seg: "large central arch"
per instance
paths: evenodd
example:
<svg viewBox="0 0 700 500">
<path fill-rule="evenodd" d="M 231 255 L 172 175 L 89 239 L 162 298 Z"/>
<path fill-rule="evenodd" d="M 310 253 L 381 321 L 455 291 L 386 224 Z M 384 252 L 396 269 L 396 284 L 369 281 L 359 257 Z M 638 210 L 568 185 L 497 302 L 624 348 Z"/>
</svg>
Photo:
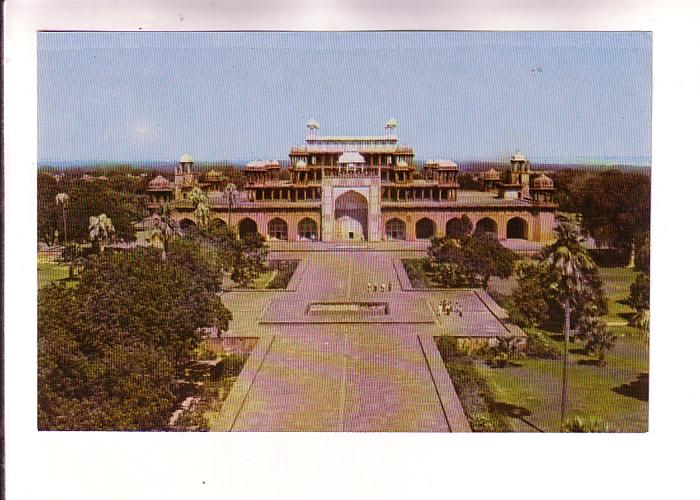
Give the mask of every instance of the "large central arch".
<svg viewBox="0 0 700 500">
<path fill-rule="evenodd" d="M 347 241 L 368 240 L 368 203 L 366 198 L 358 192 L 352 190 L 344 193 L 336 199 L 334 215 L 335 219 L 336 240 Z"/>
</svg>

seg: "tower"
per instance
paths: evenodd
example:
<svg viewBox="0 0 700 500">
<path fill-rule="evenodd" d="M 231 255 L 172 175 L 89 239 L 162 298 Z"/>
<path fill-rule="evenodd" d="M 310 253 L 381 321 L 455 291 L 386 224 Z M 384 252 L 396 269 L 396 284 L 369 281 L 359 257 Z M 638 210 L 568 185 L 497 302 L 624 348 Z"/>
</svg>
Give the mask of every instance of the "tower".
<svg viewBox="0 0 700 500">
<path fill-rule="evenodd" d="M 517 151 L 511 158 L 511 177 L 510 182 L 514 184 L 519 184 L 524 187 L 524 186 L 529 185 L 530 163 L 521 152 Z"/>
<path fill-rule="evenodd" d="M 180 158 L 175 170 L 175 195 L 178 200 L 184 192 L 192 188 L 194 184 L 193 160 L 190 154 L 184 153 Z"/>
<path fill-rule="evenodd" d="M 309 136 L 316 137 L 317 133 L 320 128 L 320 126 L 318 122 L 312 118 L 307 122 L 307 127 L 309 130 Z"/>
<path fill-rule="evenodd" d="M 389 136 L 394 135 L 394 129 L 396 129 L 398 124 L 394 118 L 391 118 L 386 122 L 385 127 L 386 135 Z"/>
</svg>

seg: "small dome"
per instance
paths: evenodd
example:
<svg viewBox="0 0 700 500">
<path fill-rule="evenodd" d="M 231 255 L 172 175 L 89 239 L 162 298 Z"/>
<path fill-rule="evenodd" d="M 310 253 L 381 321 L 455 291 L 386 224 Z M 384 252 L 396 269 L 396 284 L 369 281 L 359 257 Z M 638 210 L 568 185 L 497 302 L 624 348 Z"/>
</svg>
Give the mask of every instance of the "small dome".
<svg viewBox="0 0 700 500">
<path fill-rule="evenodd" d="M 161 175 L 159 175 L 149 182 L 149 187 L 165 187 L 170 185 L 170 182 L 165 178 Z"/>
<path fill-rule="evenodd" d="M 440 160 L 436 160 L 436 162 L 437 166 L 441 169 L 454 169 L 458 168 L 457 164 L 454 161 L 445 159 L 438 159 Z"/>
<path fill-rule="evenodd" d="M 407 162 L 403 160 L 399 160 L 396 165 L 396 166 L 400 168 L 404 168 L 408 167 L 408 163 Z"/>
<path fill-rule="evenodd" d="M 394 118 L 390 118 L 386 123 L 385 127 L 386 126 L 388 128 L 395 128 L 398 126 L 397 122 Z"/>
<path fill-rule="evenodd" d="M 543 174 L 538 177 L 532 182 L 534 188 L 543 189 L 550 189 L 554 187 L 553 180 L 545 174 Z"/>
<path fill-rule="evenodd" d="M 279 161 L 275 160 L 269 162 L 269 168 L 275 169 L 279 169 L 280 167 Z"/>
<path fill-rule="evenodd" d="M 307 167 L 307 165 L 305 161 L 304 160 L 300 160 L 296 163 L 295 167 L 298 169 L 303 169 Z"/>
<path fill-rule="evenodd" d="M 319 129 L 320 127 L 319 123 L 314 119 L 312 118 L 308 120 L 307 124 L 307 128 L 314 129 Z"/>
<path fill-rule="evenodd" d="M 491 168 L 485 173 L 484 178 L 486 180 L 499 180 L 500 178 L 498 171 L 497 171 L 493 168 Z"/>
<path fill-rule="evenodd" d="M 248 163 L 245 168 L 247 170 L 267 170 L 268 166 L 268 162 L 259 160 L 255 160 Z"/>
<path fill-rule="evenodd" d="M 179 162 L 180 163 L 193 163 L 193 159 L 191 155 L 187 153 L 185 153 L 180 157 Z"/>
<path fill-rule="evenodd" d="M 358 152 L 354 151 L 350 151 L 342 154 L 337 162 L 340 164 L 361 164 L 365 163 L 365 158 Z"/>
</svg>

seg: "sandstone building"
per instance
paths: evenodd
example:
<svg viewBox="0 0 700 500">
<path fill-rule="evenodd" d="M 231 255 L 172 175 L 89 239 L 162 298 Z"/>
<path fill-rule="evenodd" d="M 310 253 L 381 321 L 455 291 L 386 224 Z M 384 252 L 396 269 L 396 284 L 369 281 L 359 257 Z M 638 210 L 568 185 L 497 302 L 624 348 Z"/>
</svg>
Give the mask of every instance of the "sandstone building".
<svg viewBox="0 0 700 500">
<path fill-rule="evenodd" d="M 252 161 L 245 166 L 245 186 L 232 186 L 219 171 L 196 172 L 192 157 L 186 154 L 181 157 L 171 181 L 159 175 L 149 183 L 150 208 L 154 211 L 165 201 L 169 202 L 182 226 L 195 223 L 194 208 L 186 194 L 196 187 L 206 192 L 216 222 L 236 226 L 241 236 L 255 231 L 272 240 L 342 242 L 404 240 L 409 241 L 424 240 L 461 230 L 460 218 L 465 214 L 476 228 L 494 233 L 500 239 L 522 239 L 539 242 L 551 241 L 555 224 L 552 180 L 543 173 L 533 178 L 529 160 L 519 153 L 512 156 L 510 169 L 502 174 L 492 168 L 482 176 L 484 190 L 465 190 L 458 188 L 458 165 L 449 159 L 427 160 L 419 172 L 412 147 L 400 144 L 395 134 L 396 120 L 386 122 L 385 134 L 373 136 L 320 136 L 318 123 L 310 119 L 305 144 L 291 147 L 289 175 L 281 176 L 282 169 L 278 161 Z"/>
</svg>

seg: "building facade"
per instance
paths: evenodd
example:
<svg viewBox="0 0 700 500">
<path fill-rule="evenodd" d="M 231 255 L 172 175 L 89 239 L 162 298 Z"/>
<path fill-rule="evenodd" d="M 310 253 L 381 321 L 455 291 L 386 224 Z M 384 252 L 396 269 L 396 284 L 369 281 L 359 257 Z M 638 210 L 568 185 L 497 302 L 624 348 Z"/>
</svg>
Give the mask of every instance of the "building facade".
<svg viewBox="0 0 700 500">
<path fill-rule="evenodd" d="M 407 240 L 413 241 L 451 234 L 461 230 L 460 218 L 467 215 L 475 229 L 492 232 L 500 239 L 521 239 L 545 243 L 552 239 L 555 224 L 552 180 L 543 173 L 535 177 L 529 162 L 520 152 L 512 156 L 510 168 L 503 173 L 493 169 L 482 176 L 484 190 L 463 190 L 459 188 L 457 164 L 450 160 L 427 160 L 419 172 L 412 147 L 400 144 L 396 135 L 396 120 L 386 122 L 385 134 L 373 136 L 320 136 L 318 123 L 311 119 L 307 124 L 308 134 L 303 145 L 292 147 L 289 154 L 290 166 L 284 174 L 278 161 L 252 161 L 245 166 L 245 185 L 233 187 L 219 171 L 196 172 L 192 156 L 184 154 L 175 168 L 173 180 L 158 176 L 149 183 L 150 208 L 154 211 L 164 202 L 168 201 L 181 225 L 195 224 L 194 207 L 187 194 L 197 187 L 206 193 L 216 222 L 237 227 L 241 236 L 256 231 L 271 240 L 340 242 Z"/>
</svg>

